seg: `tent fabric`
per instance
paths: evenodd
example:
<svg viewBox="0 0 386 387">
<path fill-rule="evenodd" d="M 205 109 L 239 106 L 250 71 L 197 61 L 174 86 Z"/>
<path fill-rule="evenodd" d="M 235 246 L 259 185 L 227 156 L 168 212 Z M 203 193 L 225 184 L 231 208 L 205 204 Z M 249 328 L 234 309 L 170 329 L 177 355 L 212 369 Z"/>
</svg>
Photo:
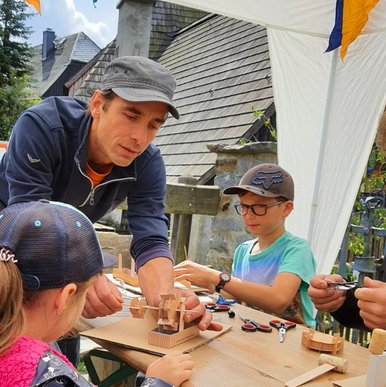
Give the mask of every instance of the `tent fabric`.
<svg viewBox="0 0 386 387">
<path fill-rule="evenodd" d="M 339 57 L 338 49 L 325 54 L 329 37 L 335 21 L 335 0 L 272 0 L 268 2 L 261 0 L 241 0 L 235 1 L 213 0 L 172 0 L 171 2 L 267 26 L 269 49 L 271 62 L 273 91 L 277 115 L 278 151 L 279 164 L 290 172 L 295 182 L 295 209 L 287 221 L 287 226 L 292 232 L 309 240 L 318 263 L 317 272 L 322 273 L 330 272 L 338 254 L 357 193 L 386 103 L 386 4 L 386 0 L 380 0 L 369 14 L 369 20 L 361 34 L 350 46 L 343 61 Z"/>
</svg>

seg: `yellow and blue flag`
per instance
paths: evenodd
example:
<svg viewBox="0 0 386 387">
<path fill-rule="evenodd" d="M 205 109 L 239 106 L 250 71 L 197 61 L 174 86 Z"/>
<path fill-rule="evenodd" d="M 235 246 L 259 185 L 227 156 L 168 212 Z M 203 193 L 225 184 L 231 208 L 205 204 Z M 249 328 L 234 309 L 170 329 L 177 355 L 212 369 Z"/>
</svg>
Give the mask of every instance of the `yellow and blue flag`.
<svg viewBox="0 0 386 387">
<path fill-rule="evenodd" d="M 340 56 L 341 56 L 342 61 L 347 51 L 348 45 L 356 39 L 368 21 L 368 16 L 370 12 L 378 2 L 380 0 L 337 0 L 335 18 L 335 25 L 330 35 L 328 48 L 327 48 L 326 52 L 331 51 L 341 46 Z"/>
</svg>

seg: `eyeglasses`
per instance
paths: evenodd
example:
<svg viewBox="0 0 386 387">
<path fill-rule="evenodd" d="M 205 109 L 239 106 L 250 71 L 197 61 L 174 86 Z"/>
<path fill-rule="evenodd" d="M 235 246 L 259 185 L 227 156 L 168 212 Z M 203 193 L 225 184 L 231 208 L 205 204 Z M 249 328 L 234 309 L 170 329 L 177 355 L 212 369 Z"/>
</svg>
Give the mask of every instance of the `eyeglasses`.
<svg viewBox="0 0 386 387">
<path fill-rule="evenodd" d="M 273 203 L 264 205 L 265 204 L 257 204 L 251 205 L 241 204 L 237 204 L 234 206 L 238 214 L 243 216 L 247 215 L 249 209 L 251 209 L 252 213 L 257 216 L 263 216 L 267 213 L 267 209 L 271 207 L 279 205 L 285 202 L 283 201 L 278 201 Z"/>
</svg>

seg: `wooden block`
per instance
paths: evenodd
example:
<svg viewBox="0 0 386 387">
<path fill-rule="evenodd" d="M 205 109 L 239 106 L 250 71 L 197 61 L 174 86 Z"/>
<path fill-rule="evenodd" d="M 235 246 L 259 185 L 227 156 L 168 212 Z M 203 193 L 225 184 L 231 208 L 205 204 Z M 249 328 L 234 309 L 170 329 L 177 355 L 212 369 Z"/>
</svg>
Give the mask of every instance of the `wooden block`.
<svg viewBox="0 0 386 387">
<path fill-rule="evenodd" d="M 133 277 L 131 273 L 131 270 L 124 268 L 120 269 L 118 268 L 114 268 L 112 272 L 114 278 L 122 279 L 125 283 L 135 287 L 139 287 L 139 282 L 137 276 Z"/>
<path fill-rule="evenodd" d="M 192 326 L 185 329 L 181 331 L 167 331 L 161 332 L 158 327 L 154 329 L 149 331 L 148 338 L 148 344 L 158 346 L 164 348 L 170 348 L 174 347 L 199 335 L 200 331 L 196 324 Z"/>
</svg>

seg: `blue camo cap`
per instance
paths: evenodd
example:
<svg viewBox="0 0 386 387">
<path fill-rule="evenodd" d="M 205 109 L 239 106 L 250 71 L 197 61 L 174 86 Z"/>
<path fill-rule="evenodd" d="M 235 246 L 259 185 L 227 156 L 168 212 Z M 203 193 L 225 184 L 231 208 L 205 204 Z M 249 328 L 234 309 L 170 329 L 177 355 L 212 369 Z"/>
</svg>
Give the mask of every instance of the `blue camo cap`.
<svg viewBox="0 0 386 387">
<path fill-rule="evenodd" d="M 36 290 L 60 288 L 70 283 L 77 283 L 82 282 L 101 272 L 104 268 L 116 265 L 117 259 L 113 255 L 102 252 L 95 230 L 90 220 L 81 212 L 72 206 L 59 202 L 40 200 L 41 201 L 14 204 L 4 209 L 0 214 L 0 261 L 13 260 L 19 268 L 23 281 L 24 289 Z"/>
</svg>

